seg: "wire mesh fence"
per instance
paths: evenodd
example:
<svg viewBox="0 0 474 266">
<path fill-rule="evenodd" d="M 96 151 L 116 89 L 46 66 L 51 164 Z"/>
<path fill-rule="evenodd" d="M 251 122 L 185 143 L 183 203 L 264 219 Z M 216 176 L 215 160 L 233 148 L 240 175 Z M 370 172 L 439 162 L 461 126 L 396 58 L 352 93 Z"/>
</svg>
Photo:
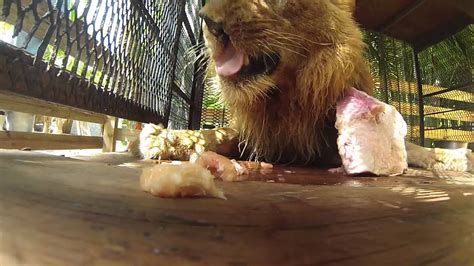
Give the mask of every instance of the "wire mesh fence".
<svg viewBox="0 0 474 266">
<path fill-rule="evenodd" d="M 213 70 L 208 69 L 205 78 L 203 93 L 202 98 L 202 111 L 200 127 L 205 129 L 209 129 L 223 127 L 232 127 L 232 115 L 228 106 L 224 103 L 220 97 L 220 93 L 219 88 L 214 77 L 215 74 Z"/>
<path fill-rule="evenodd" d="M 407 123 L 408 127 L 407 139 L 418 144 L 420 139 L 419 130 L 419 111 L 417 89 L 417 79 L 415 73 L 413 54 L 413 49 L 408 45 L 396 40 L 377 33 L 369 32 L 365 32 L 365 41 L 367 45 L 366 56 L 368 60 L 373 77 L 374 77 L 376 86 L 374 92 L 374 96 L 379 99 L 394 106 L 402 115 Z"/>
<path fill-rule="evenodd" d="M 474 25 L 471 25 L 462 31 L 451 37 L 422 51 L 419 55 L 422 73 L 424 112 L 424 125 L 426 144 L 431 145 L 437 141 L 452 141 L 474 143 Z"/>
<path fill-rule="evenodd" d="M 453 36 L 417 54 L 419 59 L 422 90 L 422 99 L 419 98 L 417 79 L 414 59 L 415 51 L 408 45 L 380 34 L 370 32 L 366 32 L 367 55 L 376 84 L 375 96 L 384 101 L 396 107 L 404 117 L 408 125 L 408 139 L 416 143 L 420 143 L 422 132 L 424 136 L 424 145 L 431 147 L 437 141 L 443 140 L 463 142 L 474 142 L 473 126 L 474 118 L 474 98 L 473 83 L 474 43 L 473 26 L 469 26 L 464 30 Z"/>
<path fill-rule="evenodd" d="M 373 74 L 377 81 L 376 96 L 381 99 L 395 106 L 403 115 L 409 126 L 408 138 L 412 141 L 420 143 L 421 131 L 423 133 L 426 146 L 433 146 L 436 141 L 445 140 L 463 142 L 474 142 L 473 127 L 474 110 L 473 105 L 473 67 L 474 57 L 473 48 L 474 43 L 472 25 L 463 31 L 419 53 L 420 72 L 423 98 L 419 99 L 418 89 L 414 58 L 414 51 L 407 45 L 379 34 L 371 33 L 366 33 L 366 41 L 368 45 L 367 56 L 369 60 Z M 422 110 L 422 120 L 420 124 L 420 114 Z"/>
<path fill-rule="evenodd" d="M 143 0 L 4 0 L 2 5 L 0 55 L 0 70 L 2 75 L 3 89 L 71 106 L 139 121 L 168 124 L 170 118 L 184 120 L 190 119 L 187 114 L 192 107 L 189 100 L 193 87 L 194 67 L 184 68 L 182 55 L 184 51 L 196 43 L 200 33 L 199 20 L 196 16 L 202 2 L 197 0 L 157 1 Z M 181 121 L 180 127 L 189 124 Z M 185 93 L 176 92 L 176 88 Z"/>
<path fill-rule="evenodd" d="M 202 105 L 193 103 L 193 100 L 199 92 L 197 91 L 203 89 L 203 85 L 202 81 L 197 81 L 198 66 L 196 63 L 199 51 L 200 50 L 196 49 L 201 37 L 201 25 L 199 20 L 197 14 L 202 5 L 202 1 L 192 0 L 187 0 L 185 8 L 185 18 L 182 22 L 180 36 L 178 45 L 176 65 L 174 76 L 175 79 L 172 88 L 173 92 L 172 97 L 171 112 L 169 118 L 170 122 L 168 127 L 172 129 L 184 129 L 192 127 L 191 109 L 200 109 Z"/>
</svg>

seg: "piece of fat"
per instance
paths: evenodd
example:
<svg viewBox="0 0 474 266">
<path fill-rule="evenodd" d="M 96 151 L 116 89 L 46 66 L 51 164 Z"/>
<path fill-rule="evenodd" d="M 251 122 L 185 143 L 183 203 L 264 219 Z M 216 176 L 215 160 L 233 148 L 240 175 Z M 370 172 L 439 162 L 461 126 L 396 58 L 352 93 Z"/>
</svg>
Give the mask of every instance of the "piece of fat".
<svg viewBox="0 0 474 266">
<path fill-rule="evenodd" d="M 407 133 L 407 126 L 401 115 L 394 107 L 384 103 L 354 88 L 350 88 L 345 92 L 344 97 L 337 103 L 336 125 L 339 135 L 337 140 L 338 148 L 346 173 L 353 174 L 372 173 L 378 175 L 386 175 L 390 176 L 403 174 L 407 167 L 407 157 L 404 139 Z"/>
<path fill-rule="evenodd" d="M 272 169 L 274 168 L 273 164 L 268 163 L 264 162 L 261 162 L 260 165 L 261 168 L 264 169 Z"/>
<path fill-rule="evenodd" d="M 230 160 L 224 156 L 218 154 L 214 152 L 208 151 L 201 154 L 199 158 L 194 162 L 210 170 L 216 177 L 220 178 L 225 181 L 229 182 L 242 181 L 246 179 L 245 175 L 249 173 L 248 169 L 234 160 Z"/>
<path fill-rule="evenodd" d="M 154 167 L 144 170 L 140 178 L 140 183 L 143 190 L 156 196 L 168 198 L 187 197 L 213 197 L 222 199 L 226 199 L 224 192 L 217 187 L 214 181 L 214 177 L 209 170 L 197 164 L 185 162 L 180 165 L 165 164 L 155 165 Z"/>
</svg>

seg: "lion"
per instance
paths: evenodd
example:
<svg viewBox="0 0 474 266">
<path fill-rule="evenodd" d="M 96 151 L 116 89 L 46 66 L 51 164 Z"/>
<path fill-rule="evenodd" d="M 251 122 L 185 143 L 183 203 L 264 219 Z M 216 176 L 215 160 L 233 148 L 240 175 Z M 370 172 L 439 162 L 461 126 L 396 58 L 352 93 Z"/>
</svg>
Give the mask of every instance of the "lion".
<svg viewBox="0 0 474 266">
<path fill-rule="evenodd" d="M 336 103 L 347 88 L 354 87 L 370 94 L 375 86 L 364 53 L 365 46 L 361 30 L 353 18 L 355 0 L 209 0 L 199 13 L 205 22 L 203 26 L 205 45 L 209 61 L 207 66 L 217 74 L 212 78 L 220 91 L 222 101 L 228 105 L 233 117 L 232 129 L 203 130 L 199 131 L 183 130 L 167 130 L 157 126 L 149 126 L 142 131 L 139 146 L 140 152 L 145 158 L 178 159 L 185 160 L 205 150 L 213 150 L 229 156 L 233 153 L 228 144 L 240 141 L 239 150 L 241 156 L 276 163 L 340 165 L 336 142 L 337 132 L 334 127 Z M 435 160 L 432 154 L 424 152 L 423 147 L 409 147 L 424 155 L 415 158 L 421 166 L 430 166 Z"/>
</svg>

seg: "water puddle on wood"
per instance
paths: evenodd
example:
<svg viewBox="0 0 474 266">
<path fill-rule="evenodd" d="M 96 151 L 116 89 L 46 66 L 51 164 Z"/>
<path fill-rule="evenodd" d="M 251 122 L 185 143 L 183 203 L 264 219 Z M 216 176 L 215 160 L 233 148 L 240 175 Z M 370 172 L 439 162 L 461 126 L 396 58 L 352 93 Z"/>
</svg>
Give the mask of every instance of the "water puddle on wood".
<svg viewBox="0 0 474 266">
<path fill-rule="evenodd" d="M 312 185 L 334 185 L 363 186 L 366 184 L 377 180 L 378 178 L 369 175 L 359 176 L 347 176 L 341 173 L 331 173 L 328 169 L 309 167 L 286 167 L 275 166 L 275 169 L 254 169 L 250 171 L 248 181 L 257 181 L 271 183 L 284 183 L 289 184 Z"/>
</svg>

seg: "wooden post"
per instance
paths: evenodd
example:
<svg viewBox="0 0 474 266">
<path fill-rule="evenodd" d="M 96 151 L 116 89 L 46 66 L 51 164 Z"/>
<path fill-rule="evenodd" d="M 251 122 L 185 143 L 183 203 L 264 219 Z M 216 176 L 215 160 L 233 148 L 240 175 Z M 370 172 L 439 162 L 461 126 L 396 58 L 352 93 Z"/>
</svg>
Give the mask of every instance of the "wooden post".
<svg viewBox="0 0 474 266">
<path fill-rule="evenodd" d="M 114 117 L 108 116 L 106 121 L 103 126 L 103 149 L 102 147 L 103 152 L 115 152 L 116 148 L 116 130 L 118 127 L 118 119 Z"/>
</svg>

